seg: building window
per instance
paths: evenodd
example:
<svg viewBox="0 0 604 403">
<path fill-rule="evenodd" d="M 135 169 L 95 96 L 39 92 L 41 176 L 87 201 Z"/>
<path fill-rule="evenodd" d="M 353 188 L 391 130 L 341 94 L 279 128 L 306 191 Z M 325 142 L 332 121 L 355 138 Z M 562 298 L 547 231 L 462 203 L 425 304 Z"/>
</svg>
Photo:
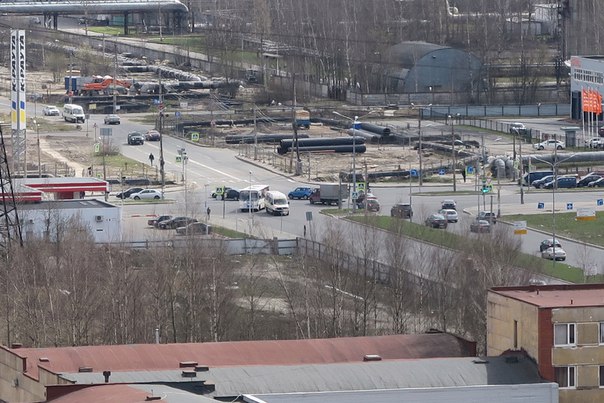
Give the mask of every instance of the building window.
<svg viewBox="0 0 604 403">
<path fill-rule="evenodd" d="M 599 342 L 600 344 L 604 344 L 604 322 L 600 322 L 599 327 Z"/>
<path fill-rule="evenodd" d="M 554 346 L 563 346 L 574 345 L 576 344 L 575 340 L 576 336 L 575 331 L 575 323 L 567 323 L 563 324 L 554 324 Z"/>
<path fill-rule="evenodd" d="M 566 366 L 564 367 L 555 367 L 555 371 L 556 381 L 560 388 L 575 388 L 576 384 L 576 366 Z M 600 373 L 602 373 L 602 367 L 600 367 Z"/>
<path fill-rule="evenodd" d="M 599 385 L 601 388 L 604 387 L 604 366 L 600 366 L 599 369 Z"/>
<path fill-rule="evenodd" d="M 518 348 L 518 321 L 516 320 L 514 320 L 513 337 L 514 350 Z"/>
</svg>

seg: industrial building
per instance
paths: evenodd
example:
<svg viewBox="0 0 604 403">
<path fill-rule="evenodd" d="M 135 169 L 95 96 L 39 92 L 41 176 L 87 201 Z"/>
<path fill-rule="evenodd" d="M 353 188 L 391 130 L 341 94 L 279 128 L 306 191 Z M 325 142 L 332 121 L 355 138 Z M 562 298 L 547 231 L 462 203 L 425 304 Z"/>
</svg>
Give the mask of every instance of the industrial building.
<svg viewBox="0 0 604 403">
<path fill-rule="evenodd" d="M 494 287 L 488 292 L 487 343 L 487 354 L 498 355 L 515 351 L 524 351 L 536 362 L 540 374 L 544 379 L 560 384 L 560 403 L 604 402 L 604 284 L 563 285 L 512 287 Z"/>
</svg>

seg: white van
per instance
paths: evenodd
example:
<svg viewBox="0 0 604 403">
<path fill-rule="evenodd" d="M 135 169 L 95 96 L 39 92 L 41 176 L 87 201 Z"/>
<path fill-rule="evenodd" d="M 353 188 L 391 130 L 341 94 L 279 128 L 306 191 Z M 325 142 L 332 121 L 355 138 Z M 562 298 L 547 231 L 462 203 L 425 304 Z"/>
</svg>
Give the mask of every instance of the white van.
<svg viewBox="0 0 604 403">
<path fill-rule="evenodd" d="M 65 104 L 63 110 L 63 116 L 65 121 L 69 121 L 73 123 L 85 123 L 85 115 L 82 107 L 78 105 L 72 104 Z"/>
<path fill-rule="evenodd" d="M 277 191 L 268 191 L 266 194 L 265 204 L 267 213 L 275 215 L 289 215 L 289 203 L 285 194 Z"/>
</svg>

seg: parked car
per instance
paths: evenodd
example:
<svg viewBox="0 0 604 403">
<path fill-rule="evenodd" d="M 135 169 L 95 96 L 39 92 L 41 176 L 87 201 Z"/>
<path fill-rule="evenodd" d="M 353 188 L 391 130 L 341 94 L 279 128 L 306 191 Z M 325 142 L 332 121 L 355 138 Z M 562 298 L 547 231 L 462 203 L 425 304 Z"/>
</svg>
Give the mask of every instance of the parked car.
<svg viewBox="0 0 604 403">
<path fill-rule="evenodd" d="M 577 187 L 585 187 L 589 186 L 589 183 L 596 181 L 602 177 L 603 176 L 597 175 L 588 174 L 580 179 L 577 183 Z"/>
<path fill-rule="evenodd" d="M 600 126 L 598 130 L 598 135 L 602 137 L 604 137 L 604 126 Z"/>
<path fill-rule="evenodd" d="M 141 133 L 137 132 L 133 132 L 129 133 L 127 138 L 128 140 L 128 145 L 143 145 L 145 140 L 144 136 Z"/>
<path fill-rule="evenodd" d="M 124 199 L 129 198 L 132 194 L 140 192 L 145 189 L 141 187 L 134 187 L 126 190 L 115 195 L 117 198 Z"/>
<path fill-rule="evenodd" d="M 179 235 L 192 235 L 199 234 L 206 235 L 212 233 L 212 226 L 208 224 L 200 222 L 192 222 L 185 226 L 180 227 L 176 228 L 176 233 Z"/>
<path fill-rule="evenodd" d="M 439 228 L 446 229 L 448 224 L 446 217 L 441 214 L 435 213 L 436 214 L 432 214 L 425 220 L 425 224 L 433 228 Z"/>
<path fill-rule="evenodd" d="M 309 199 L 309 198 L 312 193 L 312 188 L 308 187 L 298 187 L 288 193 L 288 198 L 291 199 Z"/>
<path fill-rule="evenodd" d="M 549 139 L 539 143 L 533 144 L 533 147 L 538 150 L 551 149 L 555 149 L 560 150 L 565 149 L 565 144 L 562 142 L 558 140 L 553 139 Z"/>
<path fill-rule="evenodd" d="M 497 214 L 493 212 L 489 211 L 480 211 L 477 216 L 477 220 L 484 220 L 493 224 L 497 224 Z"/>
<path fill-rule="evenodd" d="M 222 194 L 221 199 L 224 200 L 239 200 L 239 190 L 231 188 L 229 188 Z"/>
<path fill-rule="evenodd" d="M 551 238 L 550 238 L 543 240 L 540 244 L 540 252 L 542 252 L 545 250 L 554 246 L 554 240 Z M 561 245 L 558 239 L 556 239 L 555 244 L 556 247 L 561 248 Z"/>
<path fill-rule="evenodd" d="M 149 226 L 157 227 L 158 223 L 162 221 L 168 220 L 174 217 L 171 215 L 161 215 L 156 218 L 150 219 L 147 222 Z"/>
<path fill-rule="evenodd" d="M 557 177 L 555 181 L 553 180 L 544 184 L 541 188 L 547 189 L 551 189 L 555 186 L 557 188 L 577 188 L 577 181 L 575 176 L 563 176 L 561 177 Z"/>
<path fill-rule="evenodd" d="M 148 130 L 145 135 L 145 140 L 148 141 L 159 141 L 161 137 L 161 135 L 159 131 L 152 129 L 150 130 Z"/>
<path fill-rule="evenodd" d="M 395 217 L 404 219 L 408 218 L 412 218 L 413 214 L 413 212 L 411 204 L 407 203 L 396 203 L 391 209 L 391 217 Z"/>
<path fill-rule="evenodd" d="M 518 122 L 514 122 L 509 125 L 509 130 L 510 134 L 516 134 L 523 135 L 527 133 L 527 129 L 523 123 Z"/>
<path fill-rule="evenodd" d="M 446 218 L 448 223 L 457 223 L 459 219 L 459 217 L 457 211 L 452 209 L 442 209 L 438 212 L 441 214 Z"/>
<path fill-rule="evenodd" d="M 599 137 L 595 137 L 587 140 L 585 140 L 586 146 L 590 148 L 604 148 L 604 139 Z"/>
<path fill-rule="evenodd" d="M 491 230 L 491 225 L 488 221 L 481 219 L 477 219 L 470 224 L 470 231 L 474 233 L 489 233 Z"/>
<path fill-rule="evenodd" d="M 114 124 L 118 125 L 122 122 L 120 122 L 120 118 L 118 115 L 114 114 L 111 114 L 104 117 L 104 124 L 106 125 L 110 125 Z"/>
<path fill-rule="evenodd" d="M 596 187 L 604 187 L 604 178 L 602 177 L 599 178 L 593 181 L 589 182 L 587 186 L 591 188 Z"/>
<path fill-rule="evenodd" d="M 159 229 L 175 229 L 180 227 L 184 227 L 191 223 L 197 222 L 197 219 L 189 217 L 183 216 L 176 217 L 171 218 L 173 219 L 163 221 L 157 224 Z"/>
<path fill-rule="evenodd" d="M 532 186 L 536 188 L 543 188 L 544 184 L 549 182 L 553 180 L 554 176 L 553 174 L 551 175 L 547 175 L 539 179 L 535 180 L 531 183 Z"/>
<path fill-rule="evenodd" d="M 446 199 L 442 201 L 441 205 L 441 209 L 451 209 L 456 210 L 456 204 L 455 200 L 450 199 Z"/>
<path fill-rule="evenodd" d="M 566 260 L 566 252 L 560 247 L 551 247 L 541 252 L 541 254 L 542 258 L 551 260 L 562 261 Z"/>
<path fill-rule="evenodd" d="M 154 199 L 156 200 L 161 199 L 162 195 L 161 192 L 155 189 L 145 189 L 141 191 L 140 192 L 131 194 L 130 198 L 135 199 L 133 200 L 150 199 Z"/>
<path fill-rule="evenodd" d="M 60 112 L 58 108 L 55 106 L 49 105 L 47 105 L 43 107 L 42 112 L 44 116 L 60 116 Z"/>
</svg>

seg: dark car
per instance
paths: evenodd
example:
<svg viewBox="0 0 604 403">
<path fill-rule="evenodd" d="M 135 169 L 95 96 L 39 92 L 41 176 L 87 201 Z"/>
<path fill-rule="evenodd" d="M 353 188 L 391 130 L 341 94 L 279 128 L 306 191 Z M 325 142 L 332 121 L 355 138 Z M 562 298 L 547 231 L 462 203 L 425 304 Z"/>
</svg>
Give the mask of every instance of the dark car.
<svg viewBox="0 0 604 403">
<path fill-rule="evenodd" d="M 146 141 L 159 141 L 161 137 L 161 135 L 159 131 L 152 129 L 150 130 L 148 130 L 144 137 Z"/>
<path fill-rule="evenodd" d="M 480 211 L 477 217 L 477 220 L 484 220 L 493 224 L 497 224 L 497 217 L 496 213 L 489 211 Z"/>
<path fill-rule="evenodd" d="M 532 186 L 539 189 L 539 188 L 543 188 L 545 185 L 547 183 L 553 180 L 554 176 L 555 175 L 547 175 L 539 179 L 535 180 L 531 183 L 531 187 Z"/>
<path fill-rule="evenodd" d="M 143 133 L 135 132 L 130 132 L 127 137 L 128 145 L 143 145 L 145 140 L 145 137 L 141 134 Z"/>
<path fill-rule="evenodd" d="M 175 217 L 171 219 L 159 222 L 157 228 L 162 229 L 175 229 L 179 227 L 183 227 L 191 223 L 197 222 L 197 219 L 192 218 L 188 217 L 181 216 Z"/>
<path fill-rule="evenodd" d="M 425 224 L 433 228 L 439 228 L 446 229 L 448 224 L 446 217 L 441 214 L 432 214 L 425 220 Z"/>
<path fill-rule="evenodd" d="M 591 188 L 596 187 L 604 187 L 604 179 L 603 177 L 599 177 L 601 178 L 589 182 L 587 186 Z"/>
<path fill-rule="evenodd" d="M 380 210 L 380 206 L 379 201 L 375 198 L 369 198 L 366 200 L 364 200 L 359 203 L 357 203 L 357 206 L 359 210 L 365 210 L 372 212 L 379 212 Z"/>
<path fill-rule="evenodd" d="M 543 240 L 540 244 L 540 252 L 542 252 L 554 246 L 554 240 L 551 238 Z M 555 245 L 557 248 L 561 248 L 561 245 L 558 239 L 557 240 L 556 238 Z"/>
<path fill-rule="evenodd" d="M 115 195 L 117 198 L 124 199 L 128 198 L 133 194 L 141 192 L 145 188 L 138 187 L 134 187 L 126 190 Z"/>
<path fill-rule="evenodd" d="M 150 226 L 157 227 L 159 222 L 160 222 L 171 219 L 174 217 L 171 215 L 162 215 L 158 217 L 153 219 L 149 219 L 148 221 L 148 225 Z"/>
<path fill-rule="evenodd" d="M 596 181 L 601 178 L 603 176 L 590 174 L 583 177 L 578 181 L 577 182 L 577 187 L 585 187 L 589 186 L 590 183 Z"/>
<path fill-rule="evenodd" d="M 212 226 L 208 224 L 199 222 L 194 222 L 185 226 L 176 228 L 176 233 L 179 235 L 192 235 L 199 234 L 206 235 L 212 233 Z"/>
<path fill-rule="evenodd" d="M 308 187 L 298 187 L 288 193 L 288 198 L 291 199 L 309 199 L 310 196 L 312 192 L 312 188 Z"/>
<path fill-rule="evenodd" d="M 230 189 L 226 190 L 221 197 L 223 201 L 224 200 L 239 200 L 239 190 L 230 188 L 232 189 Z"/>
<path fill-rule="evenodd" d="M 491 230 L 491 225 L 488 221 L 479 219 L 477 219 L 470 224 L 470 231 L 474 233 L 489 233 Z"/>
<path fill-rule="evenodd" d="M 604 137 L 604 126 L 600 126 L 598 130 L 598 135 L 602 137 Z"/>
<path fill-rule="evenodd" d="M 455 201 L 451 199 L 445 199 L 447 200 L 443 200 L 441 204 L 441 209 L 449 209 L 456 210 L 457 205 Z"/>
<path fill-rule="evenodd" d="M 411 204 L 407 203 L 396 203 L 391 209 L 391 217 L 403 218 L 404 219 L 408 218 L 412 218 L 413 214 L 412 208 Z"/>
<path fill-rule="evenodd" d="M 577 184 L 576 177 L 572 176 L 573 177 L 557 177 L 555 182 L 554 180 L 553 180 L 544 184 L 541 188 L 547 189 L 551 189 L 555 186 L 557 188 L 573 188 L 577 187 Z"/>
</svg>

